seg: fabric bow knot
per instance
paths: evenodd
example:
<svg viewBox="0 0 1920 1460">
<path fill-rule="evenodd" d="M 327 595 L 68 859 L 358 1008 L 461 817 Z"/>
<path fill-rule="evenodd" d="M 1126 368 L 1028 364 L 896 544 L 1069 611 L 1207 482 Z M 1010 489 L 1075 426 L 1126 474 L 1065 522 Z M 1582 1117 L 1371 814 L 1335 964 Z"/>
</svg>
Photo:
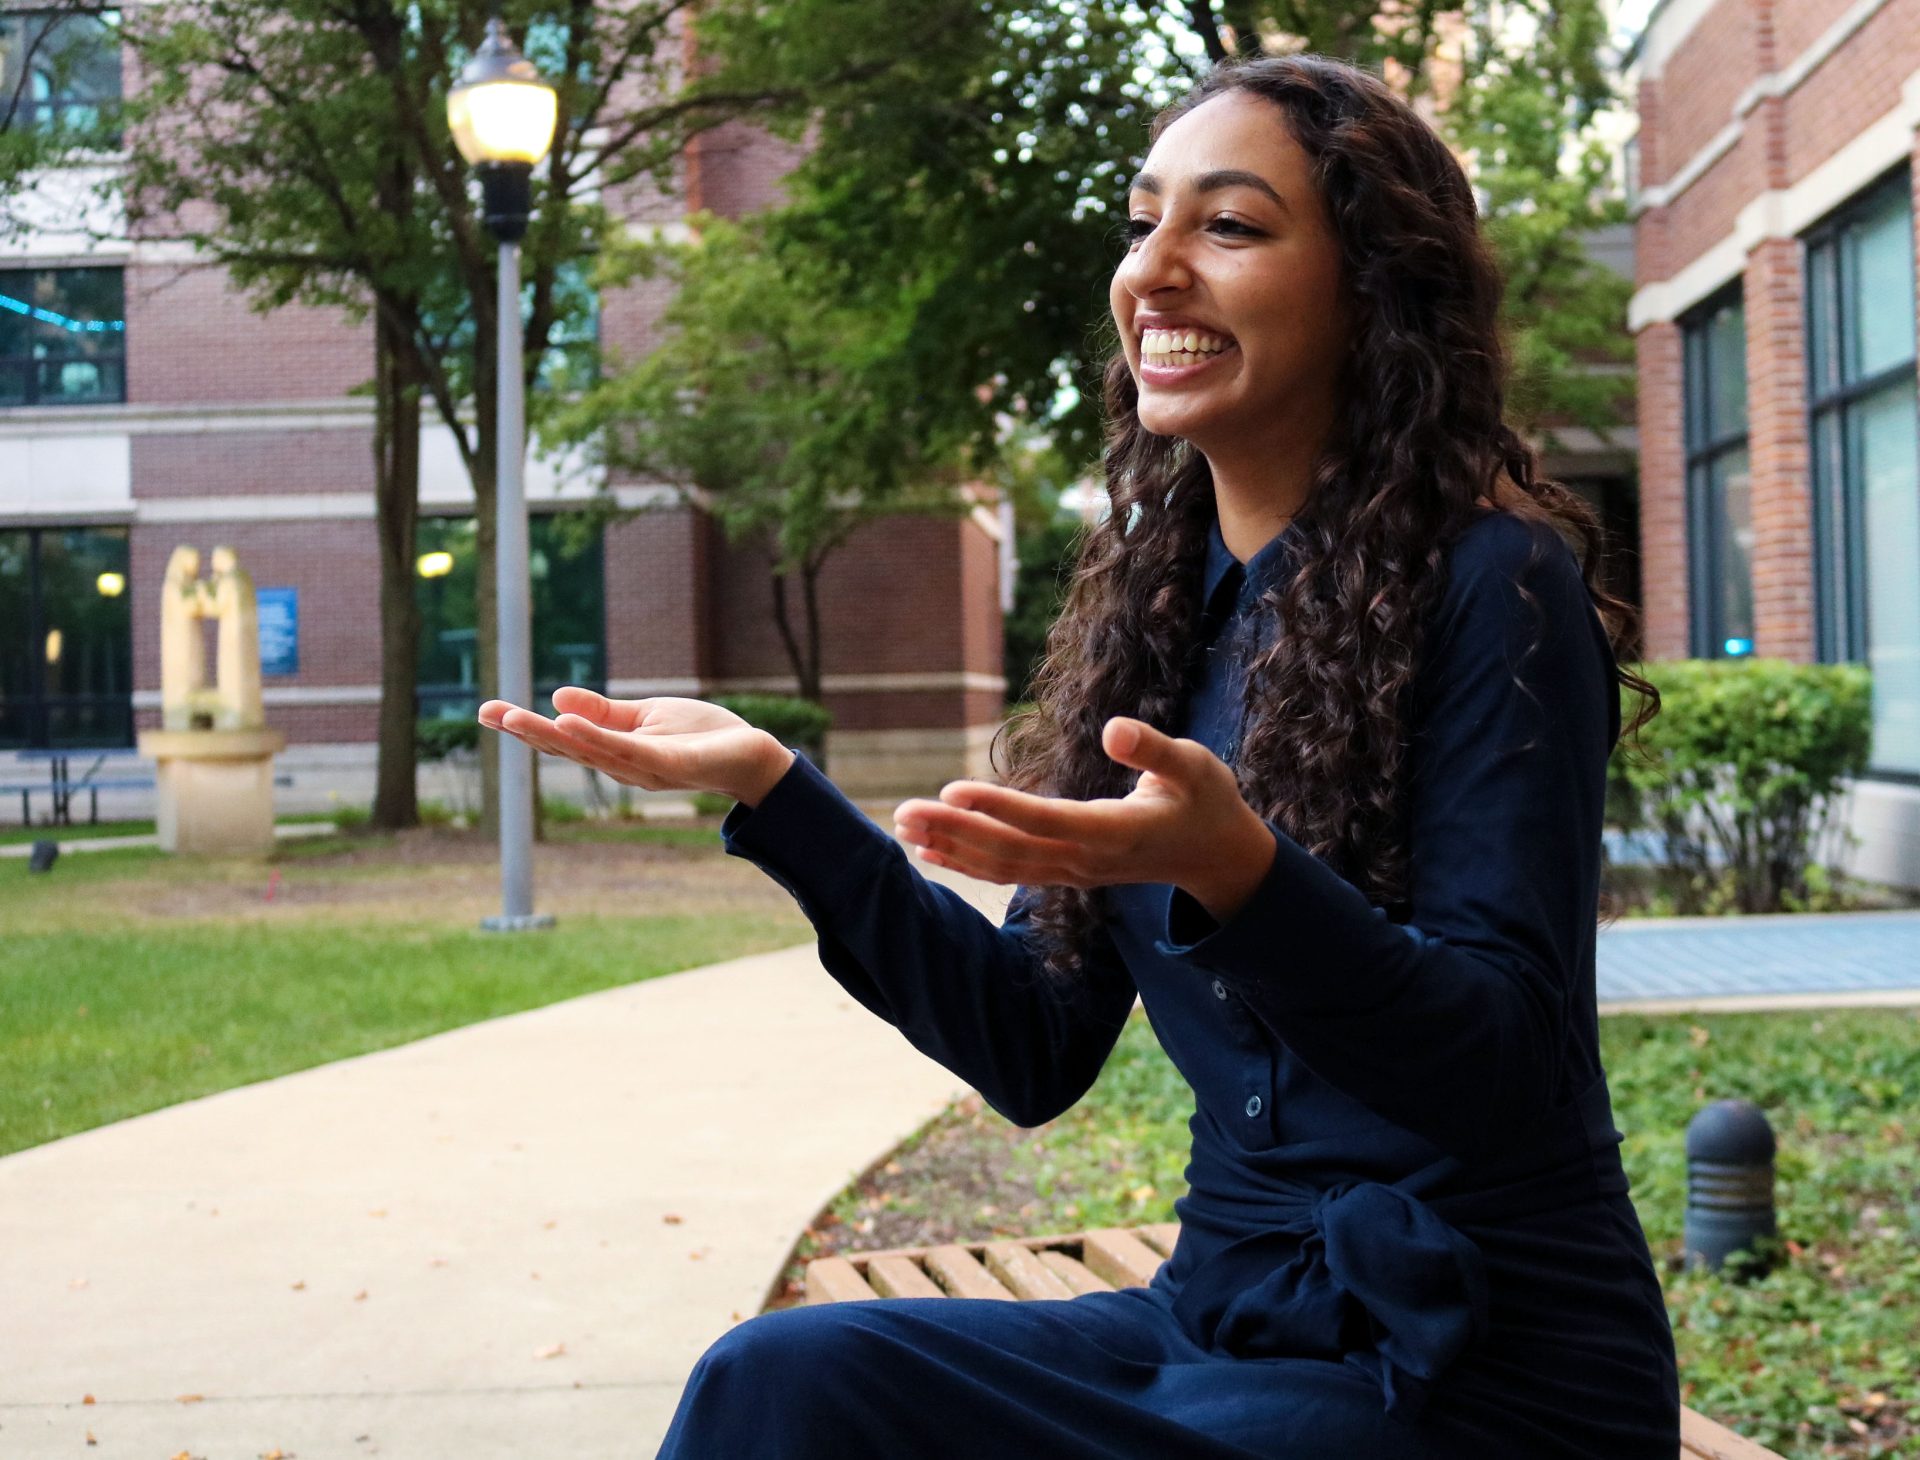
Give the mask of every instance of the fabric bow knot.
<svg viewBox="0 0 1920 1460">
<path fill-rule="evenodd" d="M 1201 1263 L 1184 1283 L 1173 1307 L 1184 1328 L 1204 1345 L 1242 1357 L 1305 1356 L 1352 1363 L 1370 1373 L 1382 1388 L 1386 1413 L 1407 1422 L 1417 1418 L 1427 1401 L 1430 1384 L 1487 1332 L 1487 1287 L 1484 1256 L 1478 1247 L 1417 1198 L 1388 1184 L 1362 1181 L 1337 1184 L 1314 1195 L 1293 1220 L 1230 1244 Z"/>
</svg>

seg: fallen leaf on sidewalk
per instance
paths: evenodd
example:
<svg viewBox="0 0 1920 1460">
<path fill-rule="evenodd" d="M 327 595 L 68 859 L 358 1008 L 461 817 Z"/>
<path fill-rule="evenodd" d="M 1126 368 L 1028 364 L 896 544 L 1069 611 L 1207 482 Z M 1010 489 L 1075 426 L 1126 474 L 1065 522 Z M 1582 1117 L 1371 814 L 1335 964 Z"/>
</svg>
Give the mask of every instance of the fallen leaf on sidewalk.
<svg viewBox="0 0 1920 1460">
<path fill-rule="evenodd" d="M 188 1393 L 177 1396 L 176 1402 L 183 1404 L 203 1403 L 205 1396 L 199 1393 Z"/>
<path fill-rule="evenodd" d="M 293 1460 L 292 1452 L 284 1452 L 279 1446 L 269 1451 L 261 1453 L 258 1460 Z"/>
<path fill-rule="evenodd" d="M 303 1291 L 306 1287 L 304 1280 L 299 1280 L 290 1285 L 291 1291 Z"/>
<path fill-rule="evenodd" d="M 89 1284 L 89 1280 L 83 1276 L 70 1280 L 70 1288 L 75 1289 L 81 1289 L 86 1288 Z"/>
<path fill-rule="evenodd" d="M 97 1446 L 98 1442 L 92 1431 L 88 1430 L 85 1436 L 85 1443 L 89 1446 Z"/>
<path fill-rule="evenodd" d="M 682 1223 L 683 1219 L 680 1215 L 673 1213 L 667 1213 L 662 1216 L 663 1223 L 671 1225 L 677 1225 Z"/>
<path fill-rule="evenodd" d="M 354 1301 L 358 1302 L 367 1300 L 368 1295 L 367 1290 L 362 1289 L 354 1295 Z"/>
<path fill-rule="evenodd" d="M 553 1230 L 557 1225 L 557 1219 L 549 1219 L 542 1224 L 544 1230 Z"/>
<path fill-rule="evenodd" d="M 566 1351 L 564 1343 L 557 1343 L 534 1350 L 533 1357 L 537 1360 L 545 1360 L 554 1358 L 564 1355 Z"/>
<path fill-rule="evenodd" d="M 83 1396 L 82 1405 L 95 1405 L 97 1401 L 93 1394 L 88 1393 Z"/>
</svg>

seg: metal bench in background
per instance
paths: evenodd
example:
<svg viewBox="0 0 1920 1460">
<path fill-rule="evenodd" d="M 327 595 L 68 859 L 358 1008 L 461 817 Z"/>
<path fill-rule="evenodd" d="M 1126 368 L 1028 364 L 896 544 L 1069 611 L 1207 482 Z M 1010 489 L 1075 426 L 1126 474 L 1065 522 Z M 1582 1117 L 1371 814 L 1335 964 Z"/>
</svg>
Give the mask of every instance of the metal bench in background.
<svg viewBox="0 0 1920 1460">
<path fill-rule="evenodd" d="M 1071 1298 L 1082 1293 L 1148 1284 L 1178 1237 L 1178 1224 L 1154 1224 L 1131 1228 L 858 1253 L 813 1259 L 805 1268 L 806 1301 L 810 1304 L 890 1298 L 948 1298 L 1010 1301 Z M 1779 1455 L 1688 1408 L 1683 1408 L 1679 1460 L 1783 1460 Z"/>
<path fill-rule="evenodd" d="M 21 796 L 21 825 L 32 826 L 31 797 L 45 796 L 50 804 L 45 826 L 72 826 L 71 802 L 76 793 L 84 791 L 89 799 L 89 824 L 99 824 L 99 793 L 103 790 L 155 790 L 156 777 L 134 747 L 72 750 L 25 750 L 15 753 L 23 761 L 46 761 L 49 775 L 45 782 L 14 781 L 0 782 L 0 794 Z M 78 776 L 72 774 L 71 761 L 92 758 Z M 292 786 L 292 775 L 284 773 L 275 776 L 275 786 Z M 123 766 L 141 769 L 135 774 L 115 774 Z"/>
</svg>

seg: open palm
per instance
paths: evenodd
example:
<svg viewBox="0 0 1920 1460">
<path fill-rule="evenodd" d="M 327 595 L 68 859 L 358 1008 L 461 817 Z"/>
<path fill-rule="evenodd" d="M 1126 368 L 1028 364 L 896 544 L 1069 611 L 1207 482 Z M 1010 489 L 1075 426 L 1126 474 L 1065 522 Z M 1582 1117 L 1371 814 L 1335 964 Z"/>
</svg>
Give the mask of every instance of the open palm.
<svg viewBox="0 0 1920 1460">
<path fill-rule="evenodd" d="M 554 692 L 555 719 L 495 698 L 479 706 L 480 724 L 512 735 L 543 752 L 569 759 L 623 782 L 649 790 L 705 790 L 731 794 L 764 758 L 767 737 L 736 714 L 702 700 L 673 697 L 618 701 L 578 686 L 563 686 Z"/>
</svg>

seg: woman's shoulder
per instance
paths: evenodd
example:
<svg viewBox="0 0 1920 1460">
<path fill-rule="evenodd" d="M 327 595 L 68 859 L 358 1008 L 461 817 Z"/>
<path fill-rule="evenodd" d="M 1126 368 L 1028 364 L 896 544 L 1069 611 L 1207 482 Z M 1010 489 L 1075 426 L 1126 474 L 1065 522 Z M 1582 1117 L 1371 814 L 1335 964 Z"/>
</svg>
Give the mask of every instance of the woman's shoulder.
<svg viewBox="0 0 1920 1460">
<path fill-rule="evenodd" d="M 1593 616 L 1592 601 L 1574 552 L 1551 521 L 1533 514 L 1503 508 L 1479 510 L 1445 548 L 1445 584 L 1436 612 L 1438 631 L 1448 641 L 1462 634 L 1504 639 L 1517 625 L 1529 638 L 1542 617 L 1563 622 Z"/>
</svg>

